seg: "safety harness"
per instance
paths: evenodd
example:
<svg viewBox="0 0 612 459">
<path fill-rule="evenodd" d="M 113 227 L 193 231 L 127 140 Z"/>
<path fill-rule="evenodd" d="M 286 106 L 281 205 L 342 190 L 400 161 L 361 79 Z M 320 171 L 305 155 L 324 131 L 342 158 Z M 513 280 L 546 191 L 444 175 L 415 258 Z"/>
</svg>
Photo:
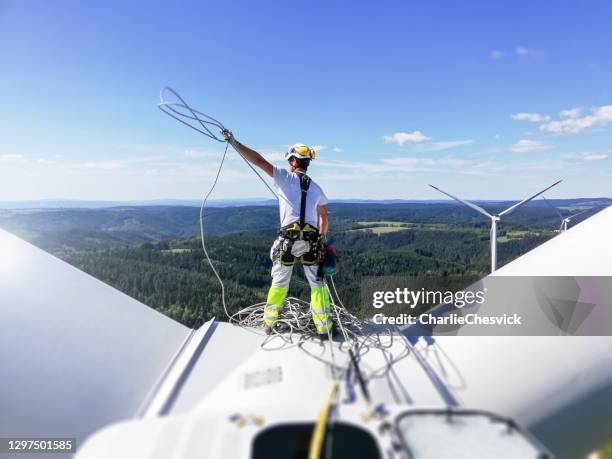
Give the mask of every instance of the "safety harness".
<svg viewBox="0 0 612 459">
<path fill-rule="evenodd" d="M 313 241 L 317 240 L 319 236 L 318 229 L 305 222 L 306 205 L 308 192 L 311 182 L 311 178 L 302 172 L 297 172 L 300 179 L 301 198 L 300 207 L 300 216 L 298 221 L 281 228 L 280 233 L 282 237 L 294 240 L 297 239 L 309 241 Z"/>
</svg>

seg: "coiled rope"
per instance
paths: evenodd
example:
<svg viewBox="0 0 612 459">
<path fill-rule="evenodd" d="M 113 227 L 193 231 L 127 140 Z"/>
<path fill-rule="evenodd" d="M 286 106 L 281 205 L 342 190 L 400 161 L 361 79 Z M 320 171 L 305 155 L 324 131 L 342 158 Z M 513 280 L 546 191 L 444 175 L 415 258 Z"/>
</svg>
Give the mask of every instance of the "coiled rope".
<svg viewBox="0 0 612 459">
<path fill-rule="evenodd" d="M 211 129 L 216 127 L 220 132 L 227 130 L 223 124 L 214 118 L 190 107 L 179 94 L 170 87 L 166 86 L 160 90 L 160 102 L 158 106 L 160 110 L 172 118 L 202 134 L 218 142 L 226 143 L 226 152 L 229 144 L 225 138 L 216 136 Z M 275 197 L 277 199 L 284 198 L 275 192 L 252 164 L 241 155 L 241 157 L 249 167 L 259 178 L 262 182 Z M 166 93 L 170 93 L 176 97 L 179 102 L 169 102 L 164 97 Z M 210 191 L 210 193 L 216 185 L 216 180 Z M 219 174 L 222 167 L 221 163 L 218 173 Z"/>
</svg>

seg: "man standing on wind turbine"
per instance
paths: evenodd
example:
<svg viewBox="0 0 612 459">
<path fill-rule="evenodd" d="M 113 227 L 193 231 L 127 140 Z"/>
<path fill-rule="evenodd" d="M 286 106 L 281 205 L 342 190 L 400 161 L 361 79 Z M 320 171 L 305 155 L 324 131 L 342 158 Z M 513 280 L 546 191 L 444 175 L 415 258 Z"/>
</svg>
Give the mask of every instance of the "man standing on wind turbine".
<svg viewBox="0 0 612 459">
<path fill-rule="evenodd" d="M 503 215 L 508 215 L 519 207 L 528 202 L 560 183 L 563 180 L 559 180 L 541 191 L 526 199 L 517 203 L 497 214 L 493 215 L 488 212 L 479 206 L 468 201 L 463 200 L 433 185 L 429 185 L 430 187 L 471 208 L 491 219 L 491 223 L 490 237 L 491 243 L 491 272 L 495 272 L 497 265 L 497 224 Z"/>
<path fill-rule="evenodd" d="M 281 226 L 279 236 L 272 246 L 270 255 L 273 263 L 272 272 L 272 284 L 269 290 L 263 318 L 267 335 L 272 333 L 273 327 L 279 316 L 289 285 L 296 258 L 300 260 L 306 277 L 311 288 L 311 313 L 319 338 L 324 339 L 333 334 L 333 323 L 331 319 L 329 291 L 318 273 L 324 242 L 328 229 L 327 198 L 321 187 L 305 174 L 311 162 L 315 157 L 315 151 L 303 144 L 296 144 L 290 147 L 284 157 L 289 162 L 289 170 L 274 166 L 257 152 L 237 141 L 229 130 L 222 130 L 223 135 L 233 148 L 248 161 L 261 169 L 273 179 L 280 198 L 279 202 Z"/>
</svg>

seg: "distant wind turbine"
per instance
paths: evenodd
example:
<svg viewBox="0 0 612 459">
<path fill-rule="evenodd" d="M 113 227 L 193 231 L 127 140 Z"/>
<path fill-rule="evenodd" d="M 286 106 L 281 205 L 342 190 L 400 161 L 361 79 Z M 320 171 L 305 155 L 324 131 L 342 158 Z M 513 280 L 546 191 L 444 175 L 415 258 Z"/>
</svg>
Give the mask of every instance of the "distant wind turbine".
<svg viewBox="0 0 612 459">
<path fill-rule="evenodd" d="M 493 215 L 488 212 L 479 206 L 467 201 L 461 199 L 446 192 L 435 186 L 430 184 L 429 186 L 442 193 L 491 219 L 490 239 L 491 243 L 491 272 L 496 271 L 497 261 L 497 225 L 503 215 L 508 215 L 522 205 L 530 201 L 558 184 L 563 180 L 559 180 L 541 191 L 526 199 L 517 203 L 497 214 Z"/>
<path fill-rule="evenodd" d="M 568 216 L 563 216 L 563 214 L 555 207 L 543 196 L 542 197 L 549 207 L 551 207 L 555 211 L 560 218 L 561 223 L 559 228 L 556 232 L 564 232 L 568 230 L 568 225 L 572 219 L 592 209 L 593 208 L 589 208 Z"/>
</svg>

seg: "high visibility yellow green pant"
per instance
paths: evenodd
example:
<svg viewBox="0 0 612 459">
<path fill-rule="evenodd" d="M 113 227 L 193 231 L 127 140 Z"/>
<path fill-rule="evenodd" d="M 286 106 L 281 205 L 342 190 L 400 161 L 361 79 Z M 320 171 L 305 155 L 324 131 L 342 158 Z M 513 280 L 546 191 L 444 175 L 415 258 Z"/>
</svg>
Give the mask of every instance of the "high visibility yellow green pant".
<svg viewBox="0 0 612 459">
<path fill-rule="evenodd" d="M 311 295 L 310 308 L 313 321 L 319 334 L 327 334 L 333 325 L 330 314 L 330 305 L 329 292 L 321 280 L 317 278 L 317 274 L 318 266 L 314 265 L 311 266 L 303 265 L 305 275 L 311 288 Z M 283 301 L 287 294 L 292 274 L 293 266 L 286 266 L 276 262 L 272 268 L 272 285 L 268 293 L 267 303 L 264 309 L 264 321 L 268 326 L 272 326 L 279 316 L 282 306 Z"/>
</svg>

